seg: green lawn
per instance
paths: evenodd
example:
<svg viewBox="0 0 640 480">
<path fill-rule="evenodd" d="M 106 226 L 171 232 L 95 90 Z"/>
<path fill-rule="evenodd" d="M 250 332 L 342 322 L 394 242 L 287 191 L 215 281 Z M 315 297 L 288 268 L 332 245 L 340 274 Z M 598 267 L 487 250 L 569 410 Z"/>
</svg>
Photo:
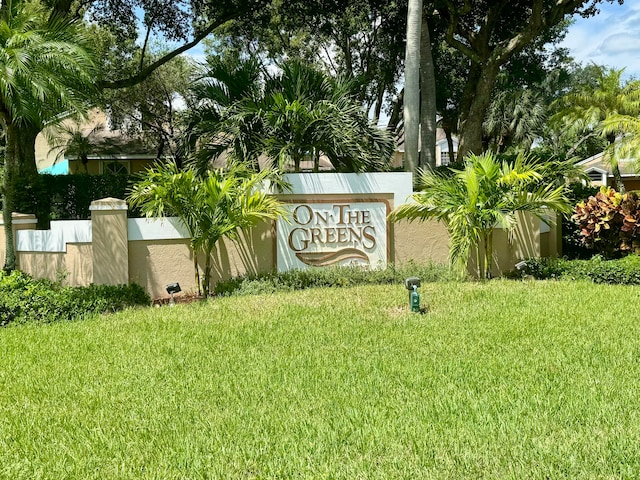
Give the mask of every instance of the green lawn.
<svg viewBox="0 0 640 480">
<path fill-rule="evenodd" d="M 428 314 L 410 314 L 407 309 L 407 293 L 401 285 L 315 290 L 266 296 L 226 298 L 204 304 L 129 311 L 82 322 L 2 328 L 0 334 L 0 479 L 77 479 L 324 478 L 328 479 L 509 478 L 637 478 L 640 465 L 640 287 L 598 286 L 589 283 L 496 281 L 485 284 L 429 284 L 420 288 Z"/>
</svg>

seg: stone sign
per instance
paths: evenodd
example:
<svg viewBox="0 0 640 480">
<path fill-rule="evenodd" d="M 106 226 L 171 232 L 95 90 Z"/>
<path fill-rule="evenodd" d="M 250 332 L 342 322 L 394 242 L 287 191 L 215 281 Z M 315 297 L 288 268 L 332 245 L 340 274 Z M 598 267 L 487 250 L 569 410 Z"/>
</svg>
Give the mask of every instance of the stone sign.
<svg viewBox="0 0 640 480">
<path fill-rule="evenodd" d="M 351 201 L 349 202 L 315 203 L 294 203 L 286 206 L 290 214 L 287 221 L 280 219 L 277 223 L 277 271 L 283 271 L 312 267 L 337 266 L 358 266 L 375 269 L 387 267 L 387 203 L 371 201 L 362 202 Z"/>
</svg>

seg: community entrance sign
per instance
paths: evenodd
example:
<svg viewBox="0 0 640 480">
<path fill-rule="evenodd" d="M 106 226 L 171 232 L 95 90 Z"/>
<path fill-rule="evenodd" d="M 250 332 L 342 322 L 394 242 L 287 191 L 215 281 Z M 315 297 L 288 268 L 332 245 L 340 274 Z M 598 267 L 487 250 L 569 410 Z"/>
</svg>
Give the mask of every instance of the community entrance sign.
<svg viewBox="0 0 640 480">
<path fill-rule="evenodd" d="M 287 221 L 280 219 L 277 223 L 277 266 L 279 271 L 312 267 L 337 266 L 360 266 L 366 268 L 385 268 L 387 264 L 387 217 L 388 210 L 386 202 L 366 201 L 352 201 L 345 202 L 307 203 L 292 203 L 286 206 L 290 214 Z"/>
</svg>

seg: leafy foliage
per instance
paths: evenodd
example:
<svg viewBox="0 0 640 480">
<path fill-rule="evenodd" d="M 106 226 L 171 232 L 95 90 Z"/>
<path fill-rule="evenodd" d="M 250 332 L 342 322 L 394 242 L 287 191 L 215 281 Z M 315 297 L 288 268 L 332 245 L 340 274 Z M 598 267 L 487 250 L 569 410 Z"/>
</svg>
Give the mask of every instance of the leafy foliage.
<svg viewBox="0 0 640 480">
<path fill-rule="evenodd" d="M 593 250 L 586 247 L 582 241 L 582 237 L 578 225 L 571 219 L 571 215 L 565 214 L 562 218 L 562 253 L 565 258 L 572 259 L 590 259 L 593 255 Z M 570 205 L 575 206 L 578 202 L 586 201 L 589 197 L 594 195 L 599 191 L 599 187 L 594 186 L 580 182 L 573 182 L 567 185 L 567 197 Z"/>
<path fill-rule="evenodd" d="M 541 217 L 546 208 L 562 212 L 568 211 L 569 207 L 564 194 L 564 186 L 540 185 L 541 176 L 529 160 L 520 154 L 513 163 L 501 162 L 490 152 L 479 156 L 470 155 L 466 158 L 463 169 L 452 171 L 453 175 L 444 175 L 435 171 L 422 172 L 419 181 L 422 192 L 412 194 L 413 201 L 397 208 L 389 215 L 392 221 L 401 219 L 418 220 L 434 219 L 444 222 L 450 235 L 450 260 L 452 264 L 457 263 L 461 270 L 465 271 L 472 247 L 476 247 L 478 258 L 478 277 L 489 278 L 492 266 L 492 230 L 498 225 L 512 231 L 516 225 L 515 213 L 519 211 L 530 212 Z"/>
<path fill-rule="evenodd" d="M 69 112 L 83 112 L 86 108 L 86 102 L 95 92 L 95 65 L 85 31 L 79 21 L 64 19 L 56 15 L 51 15 L 43 3 L 20 0 L 0 4 L 0 69 L 3 73 L 0 85 L 0 119 L 6 138 L 5 164 L 2 195 L 6 246 L 5 269 L 10 270 L 15 268 L 16 259 L 13 236 L 11 215 L 15 207 L 16 180 L 21 172 L 21 168 L 31 160 L 33 170 L 31 174 L 35 173 L 34 147 L 35 135 L 46 123 L 58 119 L 61 114 Z M 27 132 L 32 141 L 26 141 Z"/>
<path fill-rule="evenodd" d="M 313 160 L 314 170 L 318 171 L 320 156 L 326 155 L 337 170 L 347 171 L 383 170 L 388 168 L 394 144 L 387 134 L 370 123 L 364 110 L 354 97 L 355 82 L 333 77 L 300 62 L 283 63 L 280 74 L 264 78 L 256 61 L 251 59 L 234 64 L 230 69 L 221 59 L 209 58 L 209 72 L 197 82 L 192 91 L 194 106 L 188 134 L 188 146 L 195 151 L 196 168 L 201 174 L 218 158 L 230 158 L 258 169 L 258 158 L 263 156 L 277 168 L 300 170 L 302 160 Z"/>
<path fill-rule="evenodd" d="M 146 217 L 176 216 L 181 219 L 188 231 L 191 238 L 191 246 L 194 252 L 194 267 L 197 286 L 200 294 L 200 279 L 197 255 L 200 251 L 205 257 L 205 263 L 202 286 L 204 295 L 209 295 L 211 270 L 211 255 L 218 241 L 223 238 L 239 240 L 239 230 L 245 230 L 261 222 L 274 219 L 285 214 L 286 210 L 276 198 L 268 193 L 269 183 L 278 185 L 278 171 L 264 170 L 257 173 L 249 170 L 243 165 L 232 165 L 229 169 L 208 170 L 204 176 L 198 176 L 194 169 L 180 170 L 174 163 L 158 164 L 139 175 L 139 181 L 133 185 L 128 196 L 129 204 L 139 208 Z"/>
<path fill-rule="evenodd" d="M 218 282 L 215 287 L 215 294 L 220 295 L 239 295 L 272 293 L 279 291 L 299 290 L 318 287 L 347 287 L 361 285 L 402 284 L 407 277 L 417 276 L 423 282 L 431 282 L 452 280 L 456 279 L 444 265 L 430 264 L 421 265 L 411 262 L 405 265 L 399 266 L 391 265 L 383 270 L 367 270 L 355 267 L 339 267 L 315 268 L 277 273 L 266 273 L 236 277 L 228 280 Z"/>
<path fill-rule="evenodd" d="M 640 198 L 636 192 L 622 194 L 608 187 L 604 187 L 594 196 L 590 196 L 587 200 L 577 204 L 572 219 L 579 227 L 583 243 L 587 246 L 596 250 L 609 258 L 618 255 L 629 253 L 632 249 L 637 248 L 640 232 Z"/>
<path fill-rule="evenodd" d="M 618 163 L 620 153 L 615 144 L 617 136 L 624 134 L 629 126 L 623 121 L 616 121 L 622 117 L 634 117 L 640 114 L 640 81 L 632 81 L 622 84 L 621 79 L 624 70 L 609 69 L 602 67 L 594 67 L 596 71 L 596 86 L 581 85 L 558 100 L 555 105 L 559 110 L 551 119 L 552 123 L 563 126 L 571 131 L 583 134 L 583 139 L 592 136 L 605 138 L 608 144 L 605 150 L 604 159 L 611 165 L 617 188 L 624 194 L 624 187 Z"/>
<path fill-rule="evenodd" d="M 63 287 L 58 283 L 47 280 L 36 280 L 21 272 L 15 271 L 9 274 L 0 272 L 0 326 L 15 322 L 49 322 L 81 319 L 95 314 L 112 312 L 136 305 L 149 305 L 151 299 L 142 288 L 136 284 L 115 286 L 103 286 L 92 285 L 85 287 Z"/>
<path fill-rule="evenodd" d="M 92 201 L 109 197 L 124 199 L 126 195 L 131 176 L 110 174 L 96 175 L 77 174 L 73 175 L 42 175 L 38 176 L 34 181 L 23 178 L 17 180 L 15 211 L 22 213 L 32 213 L 36 215 L 38 222 L 38 228 L 48 228 L 50 220 L 81 220 L 90 218 L 90 212 L 89 208 Z M 132 217 L 140 216 L 140 211 L 130 207 L 127 214 Z"/>
<path fill-rule="evenodd" d="M 596 283 L 605 284 L 640 285 L 640 255 L 629 255 L 621 259 L 607 260 L 600 256 L 595 256 L 588 260 L 574 260 L 547 258 L 531 259 L 527 260 L 526 265 L 521 272 L 526 275 L 530 275 L 537 279 L 568 279 L 572 280 L 583 279 L 589 279 Z"/>
</svg>

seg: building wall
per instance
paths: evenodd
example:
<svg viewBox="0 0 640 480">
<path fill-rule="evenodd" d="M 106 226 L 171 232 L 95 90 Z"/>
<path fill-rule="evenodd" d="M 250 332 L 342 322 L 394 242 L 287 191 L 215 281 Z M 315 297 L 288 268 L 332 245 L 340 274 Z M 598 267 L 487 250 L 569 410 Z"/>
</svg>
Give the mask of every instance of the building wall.
<svg viewBox="0 0 640 480">
<path fill-rule="evenodd" d="M 129 241 L 129 273 L 130 281 L 141 285 L 154 297 L 166 296 L 165 285 L 176 282 L 180 283 L 183 290 L 187 291 L 196 289 L 195 271 L 192 251 L 187 237 L 182 239 L 140 240 Z M 265 222 L 245 234 L 241 234 L 241 241 L 237 243 L 229 240 L 221 240 L 211 258 L 212 272 L 212 284 L 240 275 L 275 271 L 274 257 L 275 241 L 272 222 Z M 199 254 L 198 263 L 201 270 L 205 267 L 205 257 Z"/>
<path fill-rule="evenodd" d="M 640 179 L 623 179 L 626 190 L 629 191 L 640 190 Z"/>
<path fill-rule="evenodd" d="M 69 174 L 82 174 L 87 173 L 91 175 L 95 175 L 102 174 L 104 171 L 103 163 L 110 161 L 108 159 L 104 160 L 90 159 L 85 170 L 85 167 L 80 160 L 69 160 Z M 129 170 L 131 174 L 142 172 L 153 164 L 154 159 L 129 159 L 131 160 L 126 160 Z"/>
</svg>

